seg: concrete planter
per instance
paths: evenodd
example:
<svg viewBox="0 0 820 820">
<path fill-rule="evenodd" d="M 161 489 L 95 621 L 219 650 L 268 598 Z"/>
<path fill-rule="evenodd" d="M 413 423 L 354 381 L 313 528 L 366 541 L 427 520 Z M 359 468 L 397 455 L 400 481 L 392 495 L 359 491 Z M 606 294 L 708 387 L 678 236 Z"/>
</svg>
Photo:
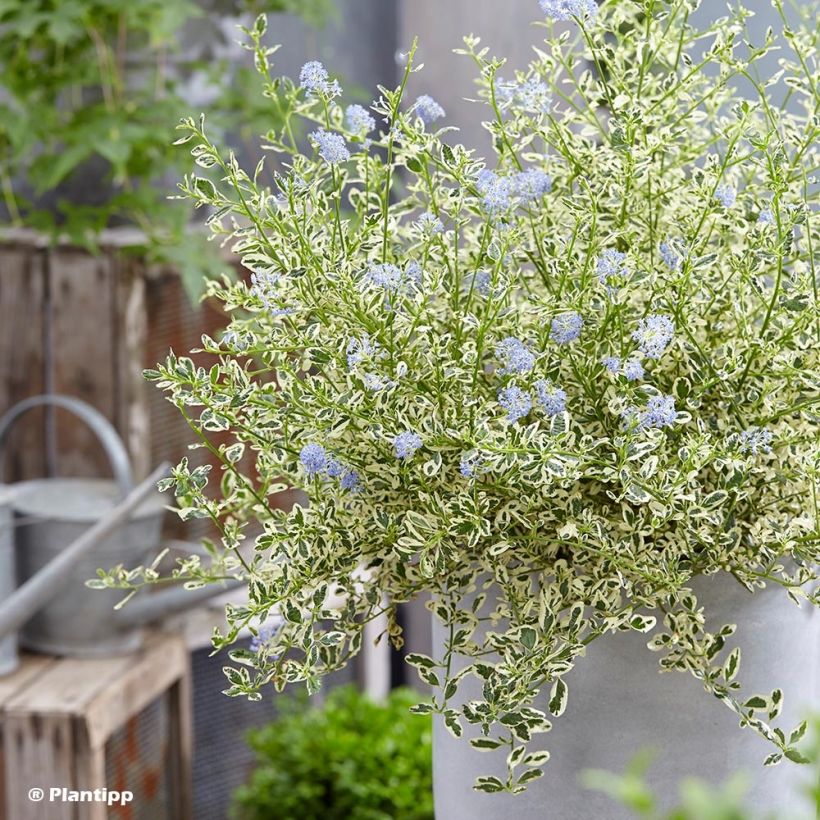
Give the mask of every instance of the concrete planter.
<svg viewBox="0 0 820 820">
<path fill-rule="evenodd" d="M 718 785 L 740 769 L 749 775 L 748 802 L 761 814 L 805 820 L 815 817 L 799 788 L 813 775 L 807 768 L 788 763 L 764 769 L 761 762 L 774 749 L 749 729 L 739 729 L 737 717 L 689 675 L 678 672 L 659 674 L 658 655 L 645 648 L 648 636 L 637 633 L 618 633 L 595 640 L 566 679 L 570 693 L 565 715 L 554 720 L 552 732 L 537 736 L 535 747 L 550 749 L 551 759 L 544 768 L 545 776 L 531 784 L 523 795 L 490 795 L 473 791 L 472 784 L 477 775 L 494 774 L 505 777 L 504 755 L 474 752 L 465 738 L 456 741 L 439 720 L 434 726 L 434 779 L 436 820 L 587 820 L 625 820 L 634 816 L 603 795 L 584 789 L 578 782 L 579 772 L 592 768 L 621 772 L 637 752 L 650 746 L 657 754 L 649 773 L 650 782 L 666 807 L 676 804 L 680 780 L 691 775 Z M 729 645 L 743 647 L 739 678 L 746 696 L 782 687 L 786 704 L 778 724 L 789 730 L 820 706 L 820 613 L 806 605 L 799 610 L 778 587 L 751 595 L 726 573 L 699 580 L 693 585 L 707 613 L 707 628 L 713 631 L 726 623 L 736 623 L 738 628 Z M 480 698 L 480 685 L 470 676 L 462 685 L 460 695 L 465 700 Z M 444 645 L 443 626 L 434 620 L 433 633 L 434 655 Z M 544 693 L 541 709 L 549 697 Z"/>
</svg>

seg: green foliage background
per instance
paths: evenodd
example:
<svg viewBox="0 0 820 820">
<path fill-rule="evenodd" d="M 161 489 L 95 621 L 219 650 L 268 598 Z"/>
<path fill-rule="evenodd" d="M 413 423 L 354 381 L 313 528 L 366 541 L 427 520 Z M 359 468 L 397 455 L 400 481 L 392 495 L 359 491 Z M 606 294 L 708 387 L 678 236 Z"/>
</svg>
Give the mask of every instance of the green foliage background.
<svg viewBox="0 0 820 820">
<path fill-rule="evenodd" d="M 189 110 L 184 84 L 198 73 L 219 90 L 212 120 L 221 134 L 238 124 L 257 135 L 276 124 L 276 112 L 269 107 L 260 111 L 261 84 L 255 72 L 199 57 L 187 58 L 181 51 L 180 38 L 186 24 L 211 12 L 195 0 L 0 0 L 0 180 L 5 208 L 11 223 L 54 235 L 65 234 L 76 244 L 94 249 L 101 229 L 124 223 L 138 225 L 147 236 L 147 247 L 139 248 L 155 261 L 168 263 L 179 269 L 190 293 L 200 292 L 204 275 L 219 275 L 222 265 L 197 232 L 187 231 L 191 210 L 167 199 L 190 159 L 171 145 L 180 114 Z M 230 0 L 217 10 L 221 15 L 260 10 L 298 14 L 311 25 L 321 26 L 333 10 L 333 0 Z M 44 203 L 42 198 L 52 193 L 57 203 Z M 81 190 L 83 201 L 77 201 L 76 191 Z"/>
</svg>

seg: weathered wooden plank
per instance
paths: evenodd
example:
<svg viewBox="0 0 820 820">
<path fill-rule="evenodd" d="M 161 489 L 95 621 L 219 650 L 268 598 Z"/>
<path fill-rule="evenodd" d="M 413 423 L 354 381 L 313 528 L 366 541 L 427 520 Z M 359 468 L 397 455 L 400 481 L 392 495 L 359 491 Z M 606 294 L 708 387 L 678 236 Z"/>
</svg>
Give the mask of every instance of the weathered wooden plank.
<svg viewBox="0 0 820 820">
<path fill-rule="evenodd" d="M 0 414 L 21 400 L 44 391 L 45 384 L 44 323 L 47 299 L 43 252 L 30 246 L 0 246 L 0 369 Z M 43 476 L 46 472 L 45 433 L 46 412 L 41 408 L 33 410 L 18 422 L 6 449 L 6 463 L 5 480 L 12 481 Z"/>
<path fill-rule="evenodd" d="M 6 820 L 74 820 L 72 803 L 49 802 L 48 789 L 52 786 L 73 787 L 72 720 L 67 716 L 24 714 L 5 715 L 4 750 L 8 788 L 6 808 Z M 30 790 L 36 788 L 45 790 L 45 799 L 36 802 L 29 797 Z"/>
<path fill-rule="evenodd" d="M 54 248 L 49 251 L 49 274 L 51 301 L 49 360 L 54 391 L 74 396 L 89 403 L 110 420 L 115 423 L 114 332 L 113 313 L 114 281 L 109 255 L 92 256 L 82 249 Z M 58 470 L 61 475 L 80 476 L 110 475 L 106 457 L 92 432 L 81 422 L 58 410 L 55 414 L 55 424 Z"/>
<path fill-rule="evenodd" d="M 191 682 L 187 667 L 189 656 L 186 655 L 186 673 L 171 690 L 170 699 L 171 735 L 170 758 L 172 769 L 171 782 L 174 788 L 174 817 L 180 820 L 192 820 L 193 816 L 192 786 L 193 782 L 193 755 L 192 744 L 193 740 Z"/>
<path fill-rule="evenodd" d="M 30 685 L 53 661 L 53 659 L 43 656 L 25 654 L 20 657 L 20 665 L 14 673 L 0 677 L 0 820 L 6 820 L 6 807 L 9 789 L 6 780 L 6 760 L 4 744 L 5 727 L 3 717 L 3 708 L 7 700 Z"/>
<path fill-rule="evenodd" d="M 136 480 L 141 480 L 149 474 L 152 467 L 149 443 L 151 434 L 148 398 L 149 386 L 143 376 L 148 327 L 146 298 L 145 265 L 139 258 L 121 253 L 111 257 L 113 268 L 115 293 L 114 304 L 114 348 L 115 424 L 121 435 L 131 456 Z"/>
</svg>

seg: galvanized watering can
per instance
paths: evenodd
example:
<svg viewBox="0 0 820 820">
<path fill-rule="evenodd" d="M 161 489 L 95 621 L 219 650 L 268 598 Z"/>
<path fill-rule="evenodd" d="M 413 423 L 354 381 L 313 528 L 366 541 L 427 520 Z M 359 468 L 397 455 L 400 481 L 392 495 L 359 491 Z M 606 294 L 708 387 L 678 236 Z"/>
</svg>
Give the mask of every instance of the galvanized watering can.
<svg viewBox="0 0 820 820">
<path fill-rule="evenodd" d="M 15 547 L 17 580 L 20 585 L 34 577 L 132 490 L 134 485 L 128 454 L 112 425 L 95 409 L 77 399 L 61 396 L 38 396 L 19 403 L 0 420 L 0 469 L 2 465 L 4 444 L 13 424 L 27 411 L 37 406 L 52 405 L 68 410 L 85 422 L 96 435 L 107 455 L 115 479 L 52 478 L 27 481 L 12 485 L 15 520 Z M 19 634 L 19 645 L 38 651 L 59 655 L 98 656 L 130 651 L 139 644 L 138 631 L 117 631 L 112 628 L 112 610 L 123 594 L 118 591 L 91 592 L 84 582 L 95 576 L 97 567 L 142 562 L 159 545 L 164 506 L 159 493 L 154 492 L 133 512 L 122 526 L 96 546 L 91 553 L 77 560 L 64 577 L 59 592 L 42 601 L 43 606 L 23 627 Z"/>
<path fill-rule="evenodd" d="M 115 612 L 114 607 L 124 597 L 121 590 L 89 590 L 84 583 L 96 575 L 96 568 L 140 564 L 155 553 L 160 542 L 164 505 L 155 483 L 168 472 L 164 464 L 135 489 L 128 454 L 112 425 L 91 406 L 71 397 L 50 395 L 31 398 L 13 407 L 0 421 L 0 476 L 2 472 L 3 448 L 10 429 L 22 414 L 37 406 L 51 405 L 70 410 L 93 429 L 108 456 L 115 480 L 51 478 L 0 486 L 0 586 L 0 647 L 0 675 L 9 672 L 17 665 L 13 631 L 20 627 L 19 645 L 45 653 L 78 657 L 95 657 L 128 652 L 140 646 L 139 625 L 187 608 L 227 588 L 210 586 L 192 592 L 177 587 L 155 595 L 140 595 L 131 607 Z M 12 593 L 15 561 L 18 589 Z M 10 525 L 10 508 L 14 514 L 13 530 Z M 16 534 L 12 550 L 11 531 Z"/>
</svg>

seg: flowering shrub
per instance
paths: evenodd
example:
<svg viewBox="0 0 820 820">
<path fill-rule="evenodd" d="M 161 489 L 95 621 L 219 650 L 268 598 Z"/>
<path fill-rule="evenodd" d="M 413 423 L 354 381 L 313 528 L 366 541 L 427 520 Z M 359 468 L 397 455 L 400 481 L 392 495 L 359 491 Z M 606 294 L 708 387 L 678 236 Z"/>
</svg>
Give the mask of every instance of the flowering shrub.
<svg viewBox="0 0 820 820">
<path fill-rule="evenodd" d="M 457 737 L 468 723 L 483 728 L 477 748 L 508 748 L 508 779 L 479 778 L 477 789 L 519 791 L 539 775 L 547 753 L 527 753 L 527 740 L 550 728 L 549 715 L 532 704 L 545 685 L 554 716 L 566 706 L 565 675 L 593 639 L 618 629 L 648 632 L 663 668 L 687 670 L 775 747 L 767 762 L 802 759 L 794 747 L 805 727 L 788 734 L 771 726 L 783 704 L 781 691 L 742 700 L 738 691 L 739 649 L 720 655 L 733 626 L 709 634 L 689 581 L 699 575 L 727 571 L 752 592 L 773 584 L 804 605 L 817 604 L 818 355 L 816 191 L 807 173 L 818 161 L 816 32 L 790 29 L 781 66 L 794 114 L 771 99 L 779 76 L 759 84 L 753 63 L 775 45 L 743 46 L 744 8 L 698 33 L 687 22 L 695 1 L 541 2 L 547 41 L 526 70 L 506 79 L 475 37 L 466 38 L 463 54 L 475 62 L 496 156 L 486 161 L 460 145 L 435 99 L 404 100 L 415 53 L 411 49 L 399 89 L 384 89 L 370 110 L 342 104 L 343 91 L 322 65 L 308 63 L 299 83 L 271 77 L 262 18 L 246 33 L 270 94 L 285 93 L 289 119 L 266 140 L 279 161 L 272 190 L 210 142 L 202 120 L 181 125 L 198 165 L 222 170 L 222 185 L 192 175 L 182 186 L 186 195 L 211 210 L 210 225 L 253 272 L 251 282 L 212 285 L 232 320 L 221 340 L 203 338 L 203 349 L 219 358 L 210 371 L 176 354 L 150 373 L 186 417 L 197 437 L 224 465 L 219 487 L 211 488 L 207 469 L 180 464 L 163 488 L 174 488 L 182 517 L 209 516 L 223 535 L 210 564 L 185 559 L 175 574 L 196 584 L 232 575 L 247 578 L 251 601 L 228 609 L 229 631 L 215 636 L 216 648 L 229 647 L 242 627 L 256 628 L 275 610 L 286 619 L 267 653 L 233 650 L 229 694 L 257 697 L 262 686 L 304 682 L 310 690 L 360 650 L 363 624 L 386 611 L 391 642 L 402 645 L 395 607 L 427 590 L 433 615 L 450 628 L 442 656 L 409 655 L 407 661 L 436 691 L 434 702 L 417 710 L 439 713 Z M 311 505 L 275 510 L 270 497 L 292 485 L 305 489 Z M 483 699 L 459 706 L 458 689 L 466 675 L 483 680 Z M 154 576 L 138 570 L 111 574 L 109 582 L 135 587 Z M 314 129 L 305 152 L 291 136 L 297 117 Z M 732 83 L 742 76 L 754 85 L 754 99 L 738 99 Z M 558 35 L 552 21 L 568 19 L 572 32 Z M 471 659 L 456 672 L 455 655 Z"/>
</svg>

